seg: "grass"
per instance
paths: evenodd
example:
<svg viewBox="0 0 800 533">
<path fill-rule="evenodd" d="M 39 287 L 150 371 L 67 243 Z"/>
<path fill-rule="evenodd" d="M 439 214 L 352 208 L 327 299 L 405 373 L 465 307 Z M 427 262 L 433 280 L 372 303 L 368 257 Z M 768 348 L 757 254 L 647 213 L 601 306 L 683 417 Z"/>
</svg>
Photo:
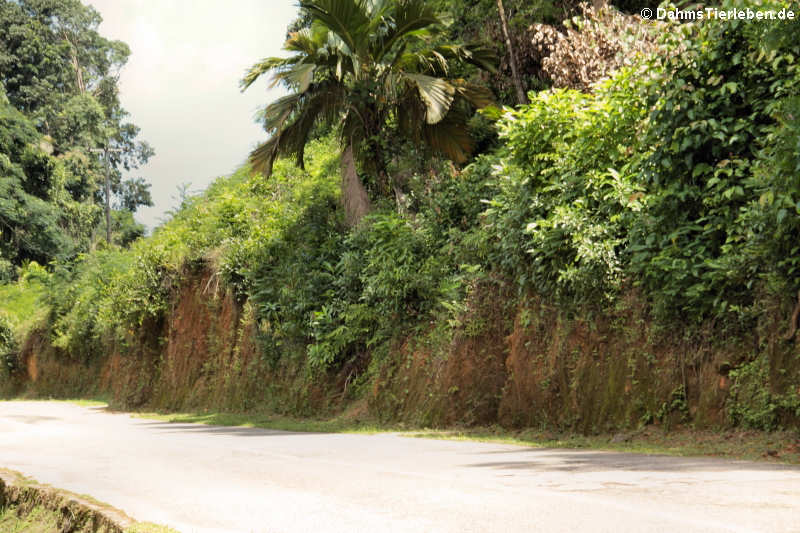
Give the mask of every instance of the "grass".
<svg viewBox="0 0 800 533">
<path fill-rule="evenodd" d="M 236 413 L 214 412 L 175 413 L 138 412 L 131 414 L 136 417 L 158 420 L 171 423 L 197 423 L 211 425 L 262 428 L 298 432 L 350 433 L 371 434 L 394 431 L 389 427 L 366 421 L 356 421 L 344 418 L 319 419 L 302 419 L 262 413 Z"/>
<path fill-rule="evenodd" d="M 0 475 L 7 485 L 33 489 L 38 491 L 44 501 L 50 503 L 36 506 L 27 513 L 20 514 L 18 509 L 12 506 L 0 508 L 0 532 L 7 533 L 66 533 L 89 533 L 89 529 L 72 529 L 64 530 L 59 523 L 59 518 L 62 514 L 54 502 L 69 500 L 75 501 L 82 506 L 101 512 L 111 519 L 121 527 L 125 527 L 124 533 L 180 533 L 169 527 L 147 522 L 136 522 L 121 511 L 88 495 L 78 494 L 39 483 L 33 479 L 22 474 L 8 469 L 0 468 Z"/>
<path fill-rule="evenodd" d="M 108 407 L 108 401 L 105 397 L 87 398 L 63 399 L 44 398 L 36 397 L 29 398 L 22 396 L 1 401 L 24 402 L 43 402 L 70 403 L 85 407 Z"/>
<path fill-rule="evenodd" d="M 425 430 L 406 434 L 411 437 L 490 442 L 545 448 L 589 449 L 648 454 L 658 454 L 676 456 L 701 456 L 740 460 L 764 461 L 791 464 L 800 464 L 800 433 L 793 431 L 764 432 L 749 430 L 725 430 L 721 431 L 699 430 L 686 427 L 665 431 L 658 427 L 651 426 L 636 431 L 616 434 L 587 435 L 530 430 L 511 431 L 496 427 L 449 430 Z"/>
<path fill-rule="evenodd" d="M 15 509 L 9 507 L 0 511 L 0 530 L 4 533 L 60 533 L 64 531 L 59 526 L 60 513 L 41 506 L 37 506 L 24 516 L 20 516 Z M 123 533 L 179 533 L 175 530 L 165 526 L 142 522 L 125 529 Z"/>
<path fill-rule="evenodd" d="M 58 514 L 41 506 L 37 506 L 24 516 L 19 516 L 14 508 L 6 508 L 0 511 L 0 531 L 7 533 L 53 533 L 59 531 L 58 522 Z"/>
<path fill-rule="evenodd" d="M 8 316 L 18 335 L 22 335 L 25 331 L 29 330 L 31 326 L 44 317 L 47 311 L 46 307 L 41 302 L 46 293 L 46 286 L 40 281 L 34 278 L 22 279 L 18 283 L 0 284 L 0 313 Z"/>
<path fill-rule="evenodd" d="M 739 430 L 716 431 L 681 428 L 666 431 L 654 425 L 632 432 L 588 436 L 572 433 L 557 433 L 533 430 L 510 430 L 498 426 L 447 430 L 409 427 L 403 424 L 387 425 L 368 420 L 343 416 L 322 420 L 293 418 L 261 413 L 228 413 L 220 412 L 166 413 L 138 412 L 133 416 L 175 423 L 195 423 L 225 426 L 254 427 L 288 431 L 373 434 L 383 432 L 396 432 L 406 437 L 480 441 L 543 448 L 588 449 L 679 456 L 705 456 L 739 460 L 750 460 L 800 464 L 800 433 L 788 431 L 767 433 L 759 431 Z"/>
</svg>

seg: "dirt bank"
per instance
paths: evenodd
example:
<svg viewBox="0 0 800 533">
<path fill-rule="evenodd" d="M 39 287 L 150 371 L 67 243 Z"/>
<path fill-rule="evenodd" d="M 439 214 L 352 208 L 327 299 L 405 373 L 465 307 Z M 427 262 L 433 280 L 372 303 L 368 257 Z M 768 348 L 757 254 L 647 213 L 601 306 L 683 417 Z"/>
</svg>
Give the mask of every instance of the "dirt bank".
<svg viewBox="0 0 800 533">
<path fill-rule="evenodd" d="M 367 354 L 336 372 L 323 374 L 306 369 L 302 356 L 266 357 L 251 307 L 220 286 L 215 276 L 204 272 L 187 276 L 171 302 L 171 311 L 160 321 L 143 324 L 122 346 L 109 345 L 109 351 L 88 362 L 75 361 L 49 344 L 47 331 L 32 333 L 22 351 L 24 375 L 19 377 L 19 390 L 34 396 L 108 395 L 117 407 L 180 410 L 264 410 L 293 415 L 329 415 L 348 409 L 358 397 L 374 418 L 431 426 L 501 424 L 507 427 L 551 428 L 586 433 L 607 432 L 653 424 L 669 427 L 686 422 L 703 429 L 742 425 L 764 429 L 800 426 L 800 350 L 796 341 L 782 340 L 787 311 L 777 307 L 749 328 L 721 330 L 710 323 L 689 332 L 654 327 L 646 307 L 632 291 L 612 311 L 571 312 L 555 309 L 534 298 L 514 298 L 496 286 L 476 289 L 458 326 L 435 324 L 427 331 L 396 341 L 394 350 L 377 360 Z M 285 347 L 287 354 L 303 354 L 304 347 Z"/>
<path fill-rule="evenodd" d="M 58 533 L 122 533 L 127 528 L 133 525 L 134 521 L 120 512 L 87 500 L 87 499 L 35 483 L 15 473 L 0 470 L 0 510 L 12 512 L 22 520 L 36 509 L 44 509 L 55 520 Z"/>
</svg>

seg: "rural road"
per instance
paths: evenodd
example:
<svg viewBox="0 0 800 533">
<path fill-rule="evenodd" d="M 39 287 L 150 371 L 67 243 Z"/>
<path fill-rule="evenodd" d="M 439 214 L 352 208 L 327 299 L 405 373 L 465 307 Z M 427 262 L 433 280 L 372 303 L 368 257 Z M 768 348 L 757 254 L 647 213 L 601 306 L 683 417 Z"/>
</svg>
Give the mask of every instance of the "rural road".
<svg viewBox="0 0 800 533">
<path fill-rule="evenodd" d="M 185 533 L 196 532 L 575 532 L 800 532 L 800 468 L 765 464 L 600 452 L 526 448 L 507 445 L 405 438 L 396 435 L 308 434 L 256 429 L 165 423 L 58 402 L 0 402 L 0 466 L 24 473 L 41 482 L 94 497 L 128 513 L 137 520 L 167 524 Z"/>
</svg>

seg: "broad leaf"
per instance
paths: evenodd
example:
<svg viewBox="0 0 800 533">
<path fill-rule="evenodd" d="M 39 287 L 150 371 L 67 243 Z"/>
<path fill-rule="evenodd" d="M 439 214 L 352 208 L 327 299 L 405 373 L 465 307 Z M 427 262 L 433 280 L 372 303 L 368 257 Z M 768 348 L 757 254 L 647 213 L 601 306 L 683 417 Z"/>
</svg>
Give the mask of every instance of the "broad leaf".
<svg viewBox="0 0 800 533">
<path fill-rule="evenodd" d="M 455 92 L 455 88 L 445 80 L 421 74 L 409 73 L 405 73 L 405 77 L 412 81 L 416 86 L 426 109 L 426 122 L 429 124 L 435 124 L 443 119 L 449 110 L 454 98 Z"/>
</svg>

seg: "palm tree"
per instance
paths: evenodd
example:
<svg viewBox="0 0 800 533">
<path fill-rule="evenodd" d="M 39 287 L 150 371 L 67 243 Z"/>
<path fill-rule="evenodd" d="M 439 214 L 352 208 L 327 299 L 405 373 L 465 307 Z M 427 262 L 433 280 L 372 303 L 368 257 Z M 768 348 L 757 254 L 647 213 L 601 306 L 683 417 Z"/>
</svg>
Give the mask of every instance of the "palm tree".
<svg viewBox="0 0 800 533">
<path fill-rule="evenodd" d="M 304 0 L 299 5 L 310 16 L 311 26 L 289 36 L 283 48 L 294 54 L 287 58 L 266 58 L 252 67 L 242 81 L 243 91 L 264 73 L 273 75 L 273 84 L 282 83 L 291 89 L 291 93 L 266 106 L 261 118 L 271 137 L 251 153 L 250 160 L 254 169 L 269 176 L 276 156 L 293 156 L 302 168 L 304 148 L 316 124 L 340 125 L 342 185 L 342 195 L 347 224 L 355 225 L 370 208 L 367 192 L 357 173 L 356 159 L 366 168 L 380 173 L 386 169 L 382 155 L 373 142 L 392 121 L 394 133 L 412 141 L 424 142 L 457 162 L 465 161 L 473 147 L 465 124 L 468 117 L 466 106 L 484 107 L 493 101 L 489 90 L 448 76 L 454 63 L 468 62 L 488 70 L 494 69 L 494 59 L 485 48 L 475 45 L 454 45 L 432 46 L 430 40 L 442 23 L 424 0 Z"/>
</svg>

